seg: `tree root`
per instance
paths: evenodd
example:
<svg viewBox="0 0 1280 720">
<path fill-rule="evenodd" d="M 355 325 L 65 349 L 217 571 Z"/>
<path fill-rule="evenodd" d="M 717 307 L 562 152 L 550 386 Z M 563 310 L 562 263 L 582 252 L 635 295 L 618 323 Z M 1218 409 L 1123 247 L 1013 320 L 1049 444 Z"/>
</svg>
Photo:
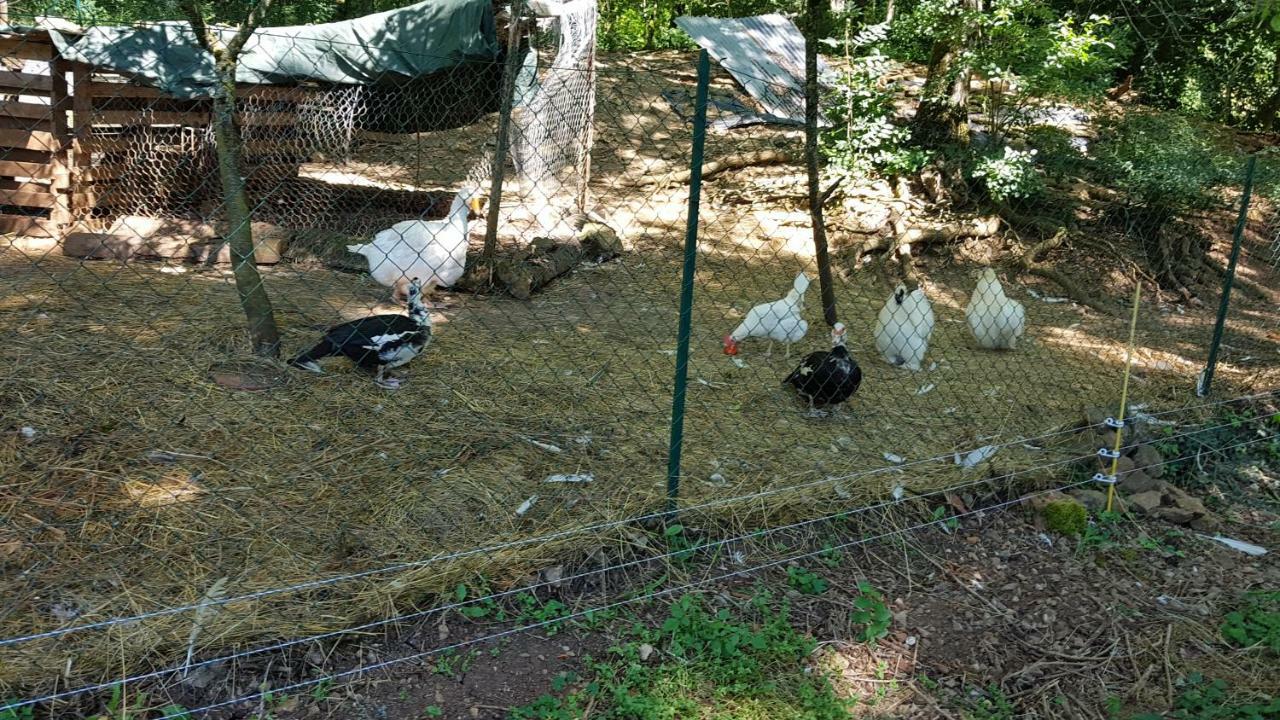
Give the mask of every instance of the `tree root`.
<svg viewBox="0 0 1280 720">
<path fill-rule="evenodd" d="M 1038 259 L 1049 252 L 1062 246 L 1068 237 L 1068 231 L 1064 228 L 1060 228 L 1052 237 L 1037 244 L 1027 251 L 1018 261 L 1020 269 L 1049 280 L 1060 286 L 1066 295 L 1073 300 L 1104 314 L 1117 315 L 1117 309 L 1089 295 L 1063 274 L 1047 264 Z"/>
</svg>

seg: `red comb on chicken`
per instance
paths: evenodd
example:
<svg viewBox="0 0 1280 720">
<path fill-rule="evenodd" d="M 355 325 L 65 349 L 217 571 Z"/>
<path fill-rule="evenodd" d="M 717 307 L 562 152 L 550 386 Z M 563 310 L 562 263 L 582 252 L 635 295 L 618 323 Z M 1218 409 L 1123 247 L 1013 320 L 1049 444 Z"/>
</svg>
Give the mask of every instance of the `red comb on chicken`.
<svg viewBox="0 0 1280 720">
<path fill-rule="evenodd" d="M 723 339 L 723 350 L 725 354 L 730 356 L 737 355 L 739 351 L 738 342 L 730 335 L 726 335 Z"/>
</svg>

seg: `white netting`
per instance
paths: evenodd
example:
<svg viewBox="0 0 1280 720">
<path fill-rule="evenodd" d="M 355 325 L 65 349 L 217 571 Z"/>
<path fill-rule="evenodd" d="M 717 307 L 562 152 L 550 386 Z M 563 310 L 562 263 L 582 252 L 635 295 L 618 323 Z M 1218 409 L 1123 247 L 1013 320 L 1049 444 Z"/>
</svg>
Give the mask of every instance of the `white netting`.
<svg viewBox="0 0 1280 720">
<path fill-rule="evenodd" d="M 546 2 L 530 3 L 531 10 L 542 17 L 530 47 L 539 59 L 555 51 L 549 63 L 539 64 L 533 86 L 513 112 L 510 131 L 510 157 L 516 173 L 504 179 L 502 234 L 511 234 L 526 241 L 537 235 L 556 237 L 572 234 L 571 217 L 584 209 L 595 104 L 595 39 L 598 14 L 596 0 L 576 0 L 562 4 Z"/>
</svg>

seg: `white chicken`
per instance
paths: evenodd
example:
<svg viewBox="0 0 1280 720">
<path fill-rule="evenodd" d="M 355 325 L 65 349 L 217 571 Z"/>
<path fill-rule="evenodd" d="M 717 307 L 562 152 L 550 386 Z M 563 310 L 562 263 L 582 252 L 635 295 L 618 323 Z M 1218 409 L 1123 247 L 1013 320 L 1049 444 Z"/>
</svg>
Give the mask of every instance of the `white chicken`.
<svg viewBox="0 0 1280 720">
<path fill-rule="evenodd" d="M 915 371 L 922 370 L 922 364 L 935 323 L 935 316 L 930 302 L 920 286 L 908 293 L 905 284 L 899 283 L 878 315 L 874 331 L 875 342 L 877 349 L 888 363 Z"/>
<path fill-rule="evenodd" d="M 985 268 L 980 274 L 978 282 L 965 312 L 967 322 L 979 346 L 986 349 L 1014 349 L 1025 330 L 1025 309 L 1020 303 L 1007 297 L 993 269 Z"/>
<path fill-rule="evenodd" d="M 730 355 L 737 355 L 741 340 L 753 337 L 765 337 L 770 340 L 769 353 L 775 341 L 784 343 L 788 358 L 791 343 L 801 340 L 807 332 L 808 324 L 802 317 L 804 295 L 810 283 L 809 279 L 802 271 L 794 280 L 792 289 L 780 300 L 756 305 L 750 309 L 743 320 L 723 341 L 724 353 Z"/>
<path fill-rule="evenodd" d="M 468 243 L 468 219 L 470 210 L 479 211 L 478 188 L 464 186 L 454 197 L 447 218 L 440 220 L 411 220 L 398 223 L 375 234 L 371 243 L 346 246 L 349 251 L 366 257 L 373 278 L 382 285 L 392 287 L 396 298 L 405 297 L 411 279 L 416 277 L 421 280 L 424 295 L 436 287 L 449 287 L 464 273 Z"/>
</svg>

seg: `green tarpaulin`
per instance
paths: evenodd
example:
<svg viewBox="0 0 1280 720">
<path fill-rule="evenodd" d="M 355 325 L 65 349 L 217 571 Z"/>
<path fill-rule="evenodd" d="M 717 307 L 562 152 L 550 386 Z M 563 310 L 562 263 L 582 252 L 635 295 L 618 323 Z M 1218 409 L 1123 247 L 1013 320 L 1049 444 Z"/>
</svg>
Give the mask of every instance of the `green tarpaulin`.
<svg viewBox="0 0 1280 720">
<path fill-rule="evenodd" d="M 305 81 L 366 85 L 417 78 L 471 61 L 494 62 L 499 53 L 491 0 L 430 0 L 407 7 L 341 22 L 304 26 L 261 28 L 252 35 L 239 59 L 237 80 L 249 84 L 287 84 Z M 64 58 L 116 72 L 184 99 L 209 95 L 215 83 L 213 60 L 198 44 L 188 22 L 166 22 L 130 27 L 91 27 L 76 35 L 50 29 L 50 36 Z M 215 28 L 225 41 L 234 36 L 234 28 Z"/>
</svg>

